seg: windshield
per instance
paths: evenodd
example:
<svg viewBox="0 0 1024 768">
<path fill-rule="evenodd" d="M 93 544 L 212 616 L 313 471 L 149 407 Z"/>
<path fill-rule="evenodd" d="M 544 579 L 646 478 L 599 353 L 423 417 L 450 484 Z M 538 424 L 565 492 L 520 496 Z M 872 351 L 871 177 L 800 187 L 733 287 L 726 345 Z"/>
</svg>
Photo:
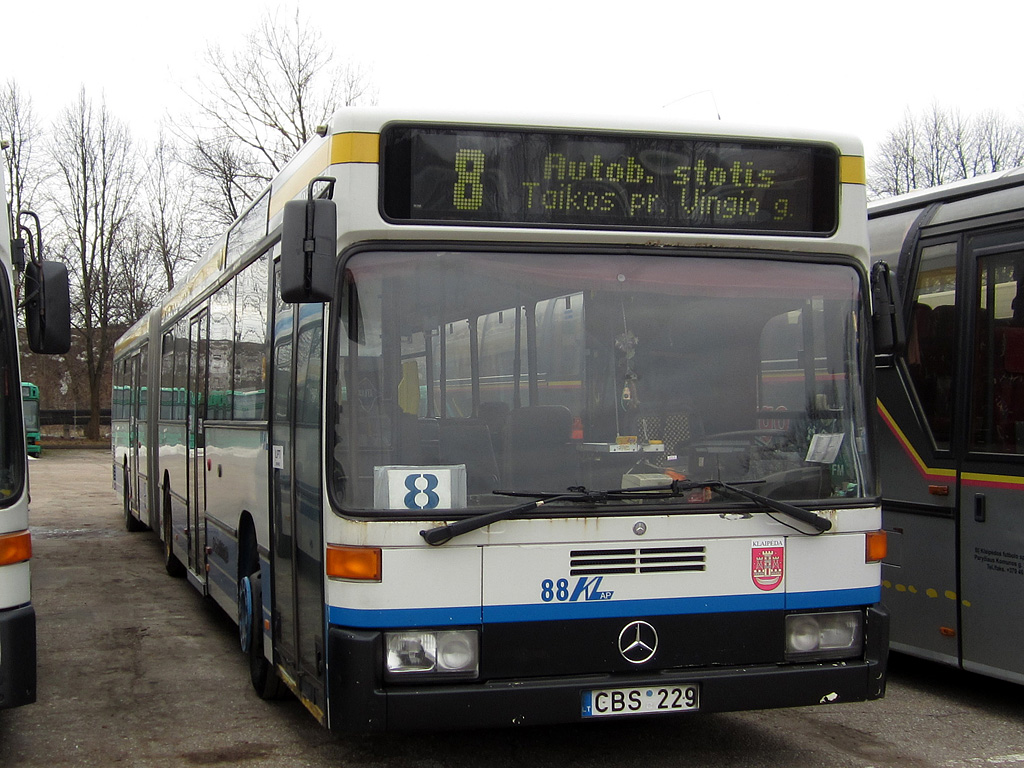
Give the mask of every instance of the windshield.
<svg viewBox="0 0 1024 768">
<path fill-rule="evenodd" d="M 25 438 L 21 416 L 21 385 L 18 376 L 18 362 L 13 311 L 11 305 L 11 291 L 6 270 L 0 270 L 0 506 L 10 504 L 19 497 L 23 485 L 25 469 Z"/>
<path fill-rule="evenodd" d="M 23 402 L 24 414 L 24 425 L 26 431 L 38 431 L 40 427 L 40 423 L 39 402 L 32 400 L 26 400 Z"/>
<path fill-rule="evenodd" d="M 508 505 L 491 491 L 563 492 L 568 488 L 609 489 L 651 487 L 682 479 L 749 483 L 749 489 L 776 499 L 815 500 L 868 495 L 874 488 L 865 451 L 865 408 L 858 334 L 863 327 L 859 271 L 849 266 L 743 258 L 643 255 L 501 253 L 489 252 L 361 252 L 347 259 L 335 311 L 329 446 L 333 453 L 332 492 L 345 511 L 400 510 L 404 513 Z M 704 501 L 709 494 L 699 488 L 688 501 Z M 679 498 L 651 503 L 680 504 Z"/>
</svg>

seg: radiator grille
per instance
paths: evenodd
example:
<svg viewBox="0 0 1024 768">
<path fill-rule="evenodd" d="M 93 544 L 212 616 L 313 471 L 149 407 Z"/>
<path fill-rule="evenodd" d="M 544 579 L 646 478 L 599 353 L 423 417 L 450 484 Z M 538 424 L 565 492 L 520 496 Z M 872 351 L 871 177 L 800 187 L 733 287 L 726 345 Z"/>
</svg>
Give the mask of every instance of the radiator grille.
<svg viewBox="0 0 1024 768">
<path fill-rule="evenodd" d="M 706 563 L 705 546 L 685 546 L 679 547 L 571 551 L 570 575 L 621 575 L 655 573 L 704 571 Z"/>
</svg>

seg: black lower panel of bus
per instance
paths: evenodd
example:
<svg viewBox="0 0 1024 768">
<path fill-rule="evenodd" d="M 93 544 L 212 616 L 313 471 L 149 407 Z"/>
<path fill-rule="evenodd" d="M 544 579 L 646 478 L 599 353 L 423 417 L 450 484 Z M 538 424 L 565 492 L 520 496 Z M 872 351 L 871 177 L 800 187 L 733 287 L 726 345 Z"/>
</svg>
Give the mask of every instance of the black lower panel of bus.
<svg viewBox="0 0 1024 768">
<path fill-rule="evenodd" d="M 634 672 L 638 667 L 626 660 L 619 650 L 620 637 L 635 620 L 644 620 L 657 634 L 657 652 L 649 665 L 659 669 L 724 665 L 777 663 L 784 661 L 784 633 L 785 613 L 780 610 L 734 613 L 716 613 L 557 621 L 486 624 L 481 635 L 482 654 L 480 676 L 484 680 L 614 672 Z"/>
<path fill-rule="evenodd" d="M 507 678 L 490 676 L 481 682 L 440 684 L 392 685 L 383 680 L 383 635 L 379 632 L 330 627 L 329 719 L 331 728 L 340 731 L 371 731 L 433 728 L 448 729 L 548 724 L 598 719 L 587 714 L 584 702 L 601 692 L 644 689 L 693 690 L 696 706 L 682 711 L 716 712 L 839 703 L 880 698 L 884 695 L 888 636 L 888 615 L 877 606 L 867 609 L 864 657 L 836 662 L 789 663 L 718 658 L 696 665 L 668 666 L 659 657 L 651 670 L 609 662 L 604 671 L 579 672 L 579 664 L 566 666 L 557 674 L 547 662 L 534 667 L 509 664 Z M 743 636 L 752 642 L 739 644 L 749 650 L 760 644 L 768 646 L 770 655 L 782 654 L 774 634 L 762 635 L 752 630 L 746 615 Z M 691 645 L 704 648 L 698 653 L 716 656 L 715 641 L 723 641 L 736 652 L 736 638 L 691 636 Z M 547 621 L 542 629 L 555 632 L 552 641 L 559 644 L 556 626 Z M 512 631 L 502 651 L 514 654 Z M 495 650 L 487 641 L 482 656 L 490 656 Z M 622 716 L 664 716 L 660 713 L 635 715 L 623 710 Z M 482 666 L 492 670 L 500 665 L 488 660 Z"/>
<path fill-rule="evenodd" d="M 0 693 L 0 709 L 9 708 L 31 703 L 36 700 L 36 647 L 35 612 L 32 605 L 9 611 L 0 612 Z"/>
</svg>

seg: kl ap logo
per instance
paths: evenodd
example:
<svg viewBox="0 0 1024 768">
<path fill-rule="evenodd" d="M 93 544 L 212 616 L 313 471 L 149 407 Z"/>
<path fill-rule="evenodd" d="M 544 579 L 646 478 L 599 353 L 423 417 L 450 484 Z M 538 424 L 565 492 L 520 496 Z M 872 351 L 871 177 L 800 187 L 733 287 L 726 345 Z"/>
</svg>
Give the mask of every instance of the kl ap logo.
<svg viewBox="0 0 1024 768">
<path fill-rule="evenodd" d="M 754 584 L 760 591 L 772 591 L 780 585 L 784 576 L 785 550 L 783 539 L 770 539 L 752 541 L 751 556 L 751 577 Z"/>
</svg>

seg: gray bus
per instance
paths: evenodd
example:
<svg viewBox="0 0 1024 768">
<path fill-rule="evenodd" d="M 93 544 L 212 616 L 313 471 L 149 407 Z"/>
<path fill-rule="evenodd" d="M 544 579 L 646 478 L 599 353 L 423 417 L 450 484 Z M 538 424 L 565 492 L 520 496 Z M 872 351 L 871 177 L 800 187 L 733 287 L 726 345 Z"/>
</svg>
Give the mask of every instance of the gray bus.
<svg viewBox="0 0 1024 768">
<path fill-rule="evenodd" d="M 879 463 L 883 493 L 883 515 L 890 548 L 883 569 L 883 600 L 892 614 L 892 649 L 1007 680 L 1024 683 L 1024 656 L 1017 641 L 1024 632 L 1024 498 L 1024 170 L 1017 169 L 885 200 L 869 206 L 869 235 L 873 262 L 886 261 L 895 272 L 908 334 L 903 352 L 878 358 L 877 394 Z"/>
</svg>

